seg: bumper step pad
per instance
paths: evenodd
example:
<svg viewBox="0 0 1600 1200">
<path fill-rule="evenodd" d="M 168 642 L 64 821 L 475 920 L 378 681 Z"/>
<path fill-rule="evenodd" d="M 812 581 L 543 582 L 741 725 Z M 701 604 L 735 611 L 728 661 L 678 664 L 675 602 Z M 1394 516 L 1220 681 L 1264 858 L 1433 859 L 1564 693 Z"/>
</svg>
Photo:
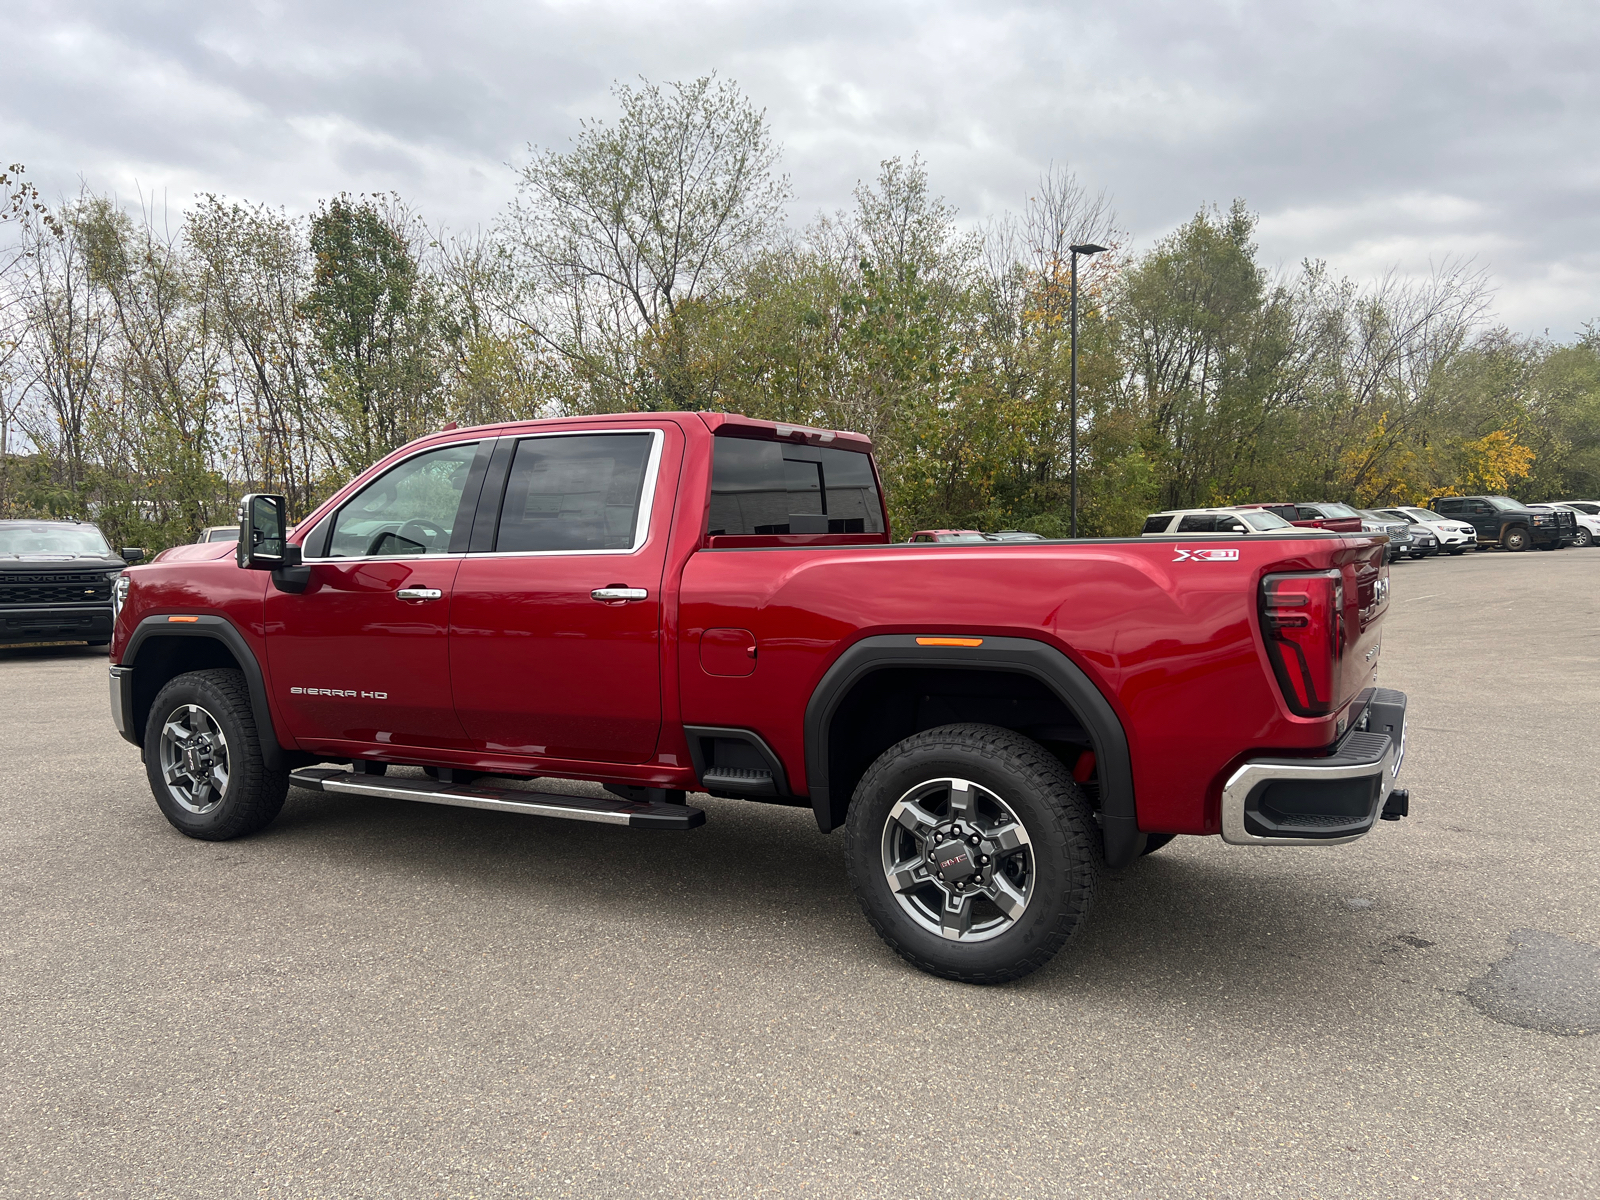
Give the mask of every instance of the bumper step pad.
<svg viewBox="0 0 1600 1200">
<path fill-rule="evenodd" d="M 337 767 L 309 767 L 291 772 L 291 786 L 317 791 L 387 798 L 642 828 L 687 830 L 705 824 L 704 810 L 681 804 L 631 802 L 624 799 L 561 795 L 507 788 L 466 786 L 427 779 L 395 778 L 356 773 Z"/>
</svg>

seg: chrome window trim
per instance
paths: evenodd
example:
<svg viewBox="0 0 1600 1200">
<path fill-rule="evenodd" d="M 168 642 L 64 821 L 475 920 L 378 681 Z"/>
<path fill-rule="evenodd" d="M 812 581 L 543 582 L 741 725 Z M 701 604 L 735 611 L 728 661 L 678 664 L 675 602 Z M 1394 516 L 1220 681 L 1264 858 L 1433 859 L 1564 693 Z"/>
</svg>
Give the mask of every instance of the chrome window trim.
<svg viewBox="0 0 1600 1200">
<path fill-rule="evenodd" d="M 664 452 L 665 430 L 658 427 L 559 430 L 546 433 L 498 435 L 512 438 L 518 442 L 540 438 L 643 433 L 652 435 L 652 444 L 647 461 L 631 546 L 624 549 L 466 552 L 409 555 L 309 557 L 301 559 L 304 564 L 336 563 L 435 562 L 467 559 L 560 556 L 619 556 L 636 554 L 644 548 L 654 510 L 660 463 Z M 393 464 L 391 470 L 423 454 L 453 447 L 493 440 L 480 437 L 431 446 Z"/>
</svg>

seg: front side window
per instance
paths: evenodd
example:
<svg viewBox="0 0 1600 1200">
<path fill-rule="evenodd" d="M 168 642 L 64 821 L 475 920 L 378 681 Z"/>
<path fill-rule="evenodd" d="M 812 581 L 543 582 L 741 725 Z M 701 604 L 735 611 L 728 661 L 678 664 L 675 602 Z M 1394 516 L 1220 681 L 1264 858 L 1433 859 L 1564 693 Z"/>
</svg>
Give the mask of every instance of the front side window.
<svg viewBox="0 0 1600 1200">
<path fill-rule="evenodd" d="M 884 533 L 882 507 L 869 455 L 844 450 L 722 436 L 715 438 L 709 529 L 711 536 L 736 535 Z"/>
<path fill-rule="evenodd" d="M 1466 502 L 1465 511 L 1475 514 L 1482 515 L 1490 514 L 1494 511 L 1490 503 L 1484 500 L 1471 500 Z"/>
<path fill-rule="evenodd" d="M 1217 517 L 1212 514 L 1190 514 L 1182 517 L 1175 532 L 1183 533 L 1214 532 L 1217 526 Z"/>
<path fill-rule="evenodd" d="M 654 435 L 644 432 L 535 437 L 519 441 L 507 481 L 494 550 L 498 552 L 627 551 L 642 543 L 645 524 L 640 518 L 643 491 Z"/>
<path fill-rule="evenodd" d="M 327 557 L 392 557 L 447 553 L 461 512 L 463 491 L 479 446 L 476 442 L 449 446 L 420 454 L 394 466 L 359 492 L 337 513 Z"/>
</svg>

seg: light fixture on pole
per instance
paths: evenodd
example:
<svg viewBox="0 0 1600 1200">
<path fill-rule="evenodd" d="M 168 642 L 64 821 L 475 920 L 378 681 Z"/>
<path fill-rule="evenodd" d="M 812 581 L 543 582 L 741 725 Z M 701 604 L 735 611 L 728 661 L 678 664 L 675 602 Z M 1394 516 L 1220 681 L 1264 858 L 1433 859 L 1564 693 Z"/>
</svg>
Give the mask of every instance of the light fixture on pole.
<svg viewBox="0 0 1600 1200">
<path fill-rule="evenodd" d="M 1108 248 L 1091 243 L 1070 245 L 1070 474 L 1071 481 L 1070 536 L 1075 539 L 1078 535 L 1077 521 L 1078 505 L 1077 470 L 1078 459 L 1077 448 L 1078 417 L 1077 412 L 1077 323 L 1078 273 L 1077 262 L 1079 254 L 1090 255 L 1103 252 Z"/>
</svg>

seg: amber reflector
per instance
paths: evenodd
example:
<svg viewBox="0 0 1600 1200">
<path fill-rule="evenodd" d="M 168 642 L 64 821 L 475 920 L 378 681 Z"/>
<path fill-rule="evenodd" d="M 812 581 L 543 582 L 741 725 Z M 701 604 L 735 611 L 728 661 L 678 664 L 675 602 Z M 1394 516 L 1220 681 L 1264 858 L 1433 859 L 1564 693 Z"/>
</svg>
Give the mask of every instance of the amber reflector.
<svg viewBox="0 0 1600 1200">
<path fill-rule="evenodd" d="M 921 646 L 938 646 L 977 647 L 983 644 L 983 638 L 957 637 L 916 637 L 916 643 Z"/>
</svg>

